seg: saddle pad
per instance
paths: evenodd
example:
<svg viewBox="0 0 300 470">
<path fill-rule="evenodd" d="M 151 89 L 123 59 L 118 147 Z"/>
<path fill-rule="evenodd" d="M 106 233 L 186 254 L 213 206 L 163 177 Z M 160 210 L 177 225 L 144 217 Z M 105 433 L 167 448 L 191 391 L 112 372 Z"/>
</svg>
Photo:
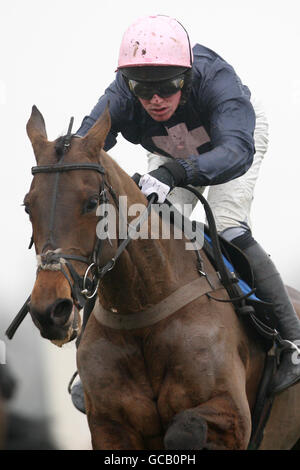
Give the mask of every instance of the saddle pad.
<svg viewBox="0 0 300 470">
<path fill-rule="evenodd" d="M 241 279 L 239 275 L 237 275 L 238 279 L 239 279 L 238 284 L 243 294 L 247 294 L 252 290 L 249 286 L 247 282 L 242 279 Z M 235 268 L 229 260 L 223 255 L 223 259 L 225 264 L 227 268 L 230 272 L 236 272 Z M 254 294 L 249 295 L 249 299 L 253 300 L 257 302 L 263 302 Z M 205 232 L 204 236 L 205 240 L 211 245 L 212 245 L 211 239 Z M 205 250 L 205 245 L 204 247 L 204 252 Z"/>
<path fill-rule="evenodd" d="M 247 282 L 243 279 L 239 273 L 245 274 L 246 279 L 252 279 L 252 272 L 249 262 L 242 252 L 231 244 L 220 237 L 219 237 L 222 253 L 225 245 L 225 251 L 230 253 L 234 260 L 234 264 L 223 254 L 223 260 L 227 268 L 230 272 L 234 272 L 238 280 L 238 285 L 242 294 L 248 294 L 252 290 Z M 256 320 L 257 319 L 271 329 L 275 329 L 278 330 L 278 324 L 275 314 L 274 316 L 273 305 L 270 303 L 260 299 L 254 294 L 250 294 L 246 300 L 246 304 L 254 308 Z M 254 330 L 264 350 L 269 351 L 273 345 L 273 338 L 267 335 L 262 335 L 261 329 L 258 329 L 254 319 L 251 315 L 242 315 L 244 324 L 249 325 L 252 330 Z M 213 252 L 211 248 L 212 244 L 211 239 L 207 233 L 205 233 L 204 238 L 205 243 L 203 248 L 213 264 L 214 264 Z"/>
</svg>

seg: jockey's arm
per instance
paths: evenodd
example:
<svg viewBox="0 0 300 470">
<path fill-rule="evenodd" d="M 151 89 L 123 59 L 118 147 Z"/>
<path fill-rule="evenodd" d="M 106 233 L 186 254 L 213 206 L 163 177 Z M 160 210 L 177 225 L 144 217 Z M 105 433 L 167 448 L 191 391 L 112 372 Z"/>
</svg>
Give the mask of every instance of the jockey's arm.
<svg viewBox="0 0 300 470">
<path fill-rule="evenodd" d="M 175 159 L 167 170 L 171 173 L 176 186 L 183 186 L 190 184 L 197 186 L 207 186 L 224 183 L 240 176 L 246 172 L 252 164 L 255 151 L 253 136 L 255 125 L 255 114 L 246 87 L 243 87 L 233 68 L 227 64 L 216 62 L 206 75 L 202 76 L 199 87 L 190 99 L 196 100 L 195 106 L 202 110 L 204 109 L 209 120 L 209 131 L 212 149 L 202 154 L 190 155 L 183 159 Z M 110 150 L 116 143 L 117 135 L 125 128 L 132 128 L 131 142 L 139 143 L 137 116 L 133 98 L 119 72 L 114 82 L 109 86 L 92 111 L 90 115 L 85 117 L 76 135 L 83 136 L 102 114 L 108 102 L 112 121 L 112 126 L 105 143 L 104 150 Z M 180 172 L 179 165 L 185 170 Z M 178 179 L 178 172 L 183 177 Z M 171 171 L 175 169 L 176 175 Z M 160 179 L 158 174 L 156 178 Z"/>
</svg>

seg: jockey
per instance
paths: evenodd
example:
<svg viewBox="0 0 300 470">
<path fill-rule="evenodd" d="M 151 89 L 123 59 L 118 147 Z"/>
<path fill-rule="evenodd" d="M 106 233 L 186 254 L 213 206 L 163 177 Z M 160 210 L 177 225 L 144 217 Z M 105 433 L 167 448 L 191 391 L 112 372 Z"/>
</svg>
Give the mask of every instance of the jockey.
<svg viewBox="0 0 300 470">
<path fill-rule="evenodd" d="M 156 192 L 160 203 L 167 199 L 189 217 L 198 199 L 183 187 L 192 185 L 202 192 L 209 186 L 208 199 L 215 217 L 218 231 L 223 237 L 242 250 L 249 259 L 254 275 L 257 297 L 273 303 L 281 335 L 289 346 L 282 351 L 280 365 L 272 385 L 273 393 L 278 393 L 300 380 L 300 364 L 293 364 L 292 357 L 296 347 L 294 343 L 300 339 L 300 323 L 278 272 L 269 256 L 252 236 L 250 212 L 254 189 L 260 166 L 268 145 L 268 123 L 260 104 L 254 101 L 248 88 L 244 86 L 232 67 L 212 50 L 198 44 L 191 48 L 188 34 L 182 25 L 176 20 L 167 16 L 158 15 L 140 18 L 130 26 L 124 34 L 120 49 L 116 78 L 101 97 L 89 116 L 85 117 L 76 135 L 80 137 L 85 135 L 102 113 L 109 102 L 112 125 L 103 149 L 107 151 L 115 145 L 118 132 L 134 144 L 141 144 L 148 152 L 148 173 L 140 178 L 139 185 L 146 196 Z M 190 213 L 186 212 L 185 207 L 191 207 Z"/>
</svg>

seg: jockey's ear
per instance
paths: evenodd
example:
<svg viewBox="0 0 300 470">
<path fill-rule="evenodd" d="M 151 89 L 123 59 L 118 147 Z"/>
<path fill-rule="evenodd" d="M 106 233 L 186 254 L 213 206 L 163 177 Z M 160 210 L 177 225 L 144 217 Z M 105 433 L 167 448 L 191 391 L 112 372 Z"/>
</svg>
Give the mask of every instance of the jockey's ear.
<svg viewBox="0 0 300 470">
<path fill-rule="evenodd" d="M 32 108 L 32 112 L 29 120 L 28 120 L 26 128 L 28 136 L 32 144 L 34 152 L 37 158 L 39 152 L 40 146 L 48 142 L 47 137 L 46 129 L 44 119 L 38 108 L 34 105 Z"/>
<path fill-rule="evenodd" d="M 93 154 L 97 153 L 103 148 L 105 141 L 107 135 L 110 129 L 111 125 L 111 119 L 109 111 L 109 103 L 102 114 L 93 126 L 86 135 L 86 136 L 81 139 L 81 145 L 83 146 Z"/>
</svg>

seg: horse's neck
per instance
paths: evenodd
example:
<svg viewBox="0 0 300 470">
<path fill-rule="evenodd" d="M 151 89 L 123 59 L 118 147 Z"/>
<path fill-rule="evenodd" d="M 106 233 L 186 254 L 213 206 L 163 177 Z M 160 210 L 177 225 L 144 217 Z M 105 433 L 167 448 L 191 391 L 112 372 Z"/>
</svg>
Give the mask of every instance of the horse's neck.
<svg viewBox="0 0 300 470">
<path fill-rule="evenodd" d="M 164 240 L 151 238 L 151 229 L 149 224 L 148 239 L 132 240 L 118 260 L 114 269 L 107 274 L 101 283 L 100 294 L 100 302 L 104 307 L 126 313 L 139 311 L 158 302 L 175 290 L 184 282 L 189 282 L 196 274 L 192 273 L 191 263 L 195 263 L 195 258 L 191 252 L 186 252 L 184 240 Z M 133 204 L 145 204 L 146 202 L 140 191 L 128 175 L 121 170 L 112 160 L 105 162 L 106 169 L 109 163 L 113 166 L 108 173 L 109 182 L 116 192 L 118 196 L 126 194 L 128 208 Z"/>
<path fill-rule="evenodd" d="M 133 240 L 118 260 L 113 270 L 109 272 L 103 281 L 100 290 L 100 300 L 103 306 L 110 309 L 114 309 L 121 313 L 126 313 L 140 311 L 151 305 L 157 303 L 178 287 L 177 285 L 174 267 L 166 258 L 157 241 L 147 240 L 140 244 L 141 240 Z"/>
</svg>

